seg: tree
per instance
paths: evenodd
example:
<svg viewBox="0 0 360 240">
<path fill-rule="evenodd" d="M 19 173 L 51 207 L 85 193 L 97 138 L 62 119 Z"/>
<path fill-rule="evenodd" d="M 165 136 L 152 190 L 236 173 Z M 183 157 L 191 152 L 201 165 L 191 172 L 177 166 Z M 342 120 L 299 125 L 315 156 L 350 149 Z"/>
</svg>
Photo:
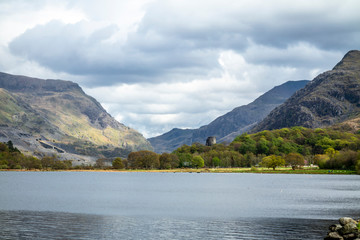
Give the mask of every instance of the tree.
<svg viewBox="0 0 360 240">
<path fill-rule="evenodd" d="M 326 167 L 327 163 L 330 159 L 328 155 L 324 154 L 316 154 L 314 157 L 314 163 L 318 165 L 320 169 L 324 169 Z"/>
<path fill-rule="evenodd" d="M 220 159 L 217 157 L 213 157 L 212 159 L 212 163 L 214 167 L 218 167 L 220 164 Z"/>
<path fill-rule="evenodd" d="M 55 160 L 56 160 L 58 159 L 54 156 L 44 156 L 41 160 L 41 164 L 43 168 L 47 169 L 48 168 L 52 168 L 54 166 L 55 162 Z"/>
<path fill-rule="evenodd" d="M 269 150 L 269 140 L 268 142 L 264 136 L 262 136 L 259 140 L 256 145 L 257 149 L 257 153 L 260 154 L 268 154 Z"/>
<path fill-rule="evenodd" d="M 119 157 L 118 157 L 114 159 L 112 163 L 113 168 L 116 169 L 123 169 L 124 167 L 124 165 L 122 159 Z"/>
<path fill-rule="evenodd" d="M 160 157 L 159 159 L 160 163 L 160 169 L 168 169 L 175 168 L 179 167 L 179 159 L 177 155 L 175 154 L 163 153 Z"/>
<path fill-rule="evenodd" d="M 193 167 L 200 168 L 204 167 L 204 160 L 201 156 L 197 155 L 198 156 L 193 157 L 192 161 L 192 165 Z"/>
<path fill-rule="evenodd" d="M 158 168 L 160 167 L 159 156 L 159 155 L 153 152 L 147 150 L 144 150 L 136 152 L 131 152 L 128 156 L 128 163 L 131 168 L 138 168 L 149 169 Z"/>
<path fill-rule="evenodd" d="M 287 165 L 291 165 L 292 169 L 295 170 L 295 168 L 299 166 L 303 166 L 305 164 L 304 161 L 304 157 L 298 153 L 289 153 L 285 158 L 286 163 Z"/>
<path fill-rule="evenodd" d="M 160 157 L 159 159 L 160 163 L 160 169 L 170 169 L 172 167 L 171 164 L 172 161 L 171 154 L 167 153 L 163 153 Z"/>
<path fill-rule="evenodd" d="M 273 168 L 274 171 L 276 167 L 285 165 L 285 161 L 281 156 L 271 155 L 270 156 L 264 157 L 261 162 L 260 165 L 269 168 Z"/>
<path fill-rule="evenodd" d="M 53 163 L 55 164 L 51 167 L 56 170 L 69 169 L 72 167 L 72 163 L 71 160 L 57 160 Z"/>
<path fill-rule="evenodd" d="M 9 149 L 10 152 L 16 152 L 20 153 L 20 151 L 15 147 L 14 146 L 11 140 L 10 139 L 7 143 L 7 145 Z"/>
<path fill-rule="evenodd" d="M 97 159 L 95 164 L 95 168 L 104 168 L 105 166 L 105 159 Z"/>
<path fill-rule="evenodd" d="M 325 154 L 329 156 L 330 159 L 334 158 L 338 153 L 339 152 L 334 149 L 335 148 L 330 147 L 328 148 L 324 151 Z"/>
<path fill-rule="evenodd" d="M 239 142 L 242 144 L 238 147 L 238 151 L 242 154 L 246 154 L 248 152 L 256 153 L 256 141 L 254 141 L 251 137 L 251 136 L 246 133 L 241 134 L 243 135 L 237 136 L 234 140 L 234 142 Z"/>
<path fill-rule="evenodd" d="M 176 153 L 177 157 L 178 155 L 179 162 L 179 166 L 182 167 L 189 167 L 192 161 L 192 155 L 189 153 Z"/>
<path fill-rule="evenodd" d="M 42 169 L 41 160 L 35 157 L 31 156 L 23 156 L 21 163 L 21 165 L 23 168 L 30 169 Z"/>
</svg>

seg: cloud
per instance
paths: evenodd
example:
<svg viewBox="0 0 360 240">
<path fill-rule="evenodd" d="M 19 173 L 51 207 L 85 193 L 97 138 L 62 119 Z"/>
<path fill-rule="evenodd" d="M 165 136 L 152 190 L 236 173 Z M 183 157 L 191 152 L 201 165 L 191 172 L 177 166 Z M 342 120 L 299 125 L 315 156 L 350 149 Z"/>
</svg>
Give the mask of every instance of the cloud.
<svg viewBox="0 0 360 240">
<path fill-rule="evenodd" d="M 167 46 L 168 50 L 161 50 L 160 46 L 166 47 L 163 42 L 171 42 L 171 40 L 160 37 L 154 36 L 150 33 L 141 39 L 136 39 L 132 37 L 129 44 L 114 43 L 110 41 L 112 37 L 120 29 L 115 25 L 110 25 L 98 27 L 91 22 L 83 21 L 73 24 L 64 24 L 58 21 L 51 21 L 45 25 L 41 25 L 27 31 L 23 34 L 12 41 L 9 46 L 11 51 L 16 55 L 25 57 L 51 69 L 56 72 L 66 72 L 74 75 L 105 76 L 109 76 L 108 82 L 109 86 L 113 82 L 137 82 L 160 81 L 169 75 L 173 80 L 178 75 L 190 77 L 204 74 L 217 64 L 215 51 L 209 50 L 189 49 L 187 50 L 183 48 L 177 49 Z M 106 83 L 102 80 L 101 84 Z"/>
<path fill-rule="evenodd" d="M 285 67 L 270 67 L 266 65 L 257 65 L 246 62 L 245 58 L 233 51 L 224 51 L 219 55 L 218 60 L 221 69 L 221 73 L 219 77 L 212 78 L 196 79 L 187 82 L 147 83 L 126 83 L 115 86 L 109 86 L 85 88 L 86 92 L 98 99 L 102 99 L 102 105 L 120 121 L 140 131 L 147 137 L 155 136 L 170 130 L 175 127 L 182 128 L 196 128 L 209 123 L 217 117 L 231 110 L 236 107 L 249 103 L 264 92 L 269 90 L 276 85 L 279 85 L 290 79 L 299 79 L 304 73 L 293 68 Z M 310 76 L 311 72 L 306 75 Z"/>
<path fill-rule="evenodd" d="M 10 43 L 10 49 L 13 54 L 24 57 L 56 72 L 65 72 L 69 74 L 90 76 L 88 84 L 96 84 L 100 75 L 103 79 L 101 84 L 109 84 L 139 82 L 188 81 L 205 75 L 212 77 L 219 73 L 220 67 L 217 62 L 217 58 L 222 51 L 231 50 L 247 55 L 248 60 L 254 62 L 291 65 L 298 68 L 305 67 L 320 59 L 337 58 L 343 50 L 356 47 L 356 40 L 360 35 L 360 31 L 354 27 L 360 20 L 359 14 L 344 14 L 348 12 L 353 13 L 353 5 L 360 5 L 349 0 L 343 5 L 338 2 L 332 2 L 324 8 L 324 2 L 318 2 L 309 6 L 309 1 L 293 3 L 280 1 L 276 4 L 262 1 L 233 1 L 229 6 L 219 1 L 210 1 L 207 5 L 200 1 L 167 1 L 141 2 L 134 6 L 136 17 L 125 16 L 125 23 L 121 25 L 114 11 L 109 10 L 110 2 L 103 8 L 114 13 L 104 22 L 105 11 L 96 12 L 93 7 L 85 7 L 85 12 L 92 15 L 81 22 L 66 24 L 59 21 L 52 21 L 28 30 Z M 331 16 L 325 13 L 335 9 Z M 116 6 L 121 10 L 124 4 Z M 340 33 L 344 37 L 334 37 Z M 313 49 L 318 57 L 313 57 Z M 257 17 L 253 16 L 254 12 L 259 13 Z M 310 52 L 303 52 L 303 48 Z M 128 30 L 132 26 L 132 31 Z"/>
</svg>

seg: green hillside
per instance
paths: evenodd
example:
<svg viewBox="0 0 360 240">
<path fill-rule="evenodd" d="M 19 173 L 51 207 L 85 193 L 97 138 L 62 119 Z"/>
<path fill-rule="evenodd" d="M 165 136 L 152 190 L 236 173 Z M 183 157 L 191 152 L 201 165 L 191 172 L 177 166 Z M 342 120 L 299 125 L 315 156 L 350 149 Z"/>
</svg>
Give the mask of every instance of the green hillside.
<svg viewBox="0 0 360 240">
<path fill-rule="evenodd" d="M 4 141 L 11 140 L 25 152 L 45 153 L 52 149 L 62 149 L 58 151 L 53 151 L 57 154 L 64 152 L 82 155 L 88 155 L 96 157 L 108 157 L 125 156 L 132 151 L 153 149 L 150 144 L 139 132 L 118 122 L 106 112 L 100 104 L 93 98 L 85 94 L 77 84 L 71 82 L 58 80 L 43 80 L 0 73 L 0 99 L 2 103 L 0 107 L 0 140 Z"/>
</svg>

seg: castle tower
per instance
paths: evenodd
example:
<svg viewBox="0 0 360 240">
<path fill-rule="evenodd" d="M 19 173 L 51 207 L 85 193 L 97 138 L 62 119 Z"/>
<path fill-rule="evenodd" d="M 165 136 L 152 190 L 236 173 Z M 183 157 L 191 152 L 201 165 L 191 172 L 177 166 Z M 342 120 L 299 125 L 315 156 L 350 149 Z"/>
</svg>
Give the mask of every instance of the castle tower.
<svg viewBox="0 0 360 240">
<path fill-rule="evenodd" d="M 215 136 L 211 136 L 207 138 L 206 142 L 206 146 L 211 146 L 215 144 L 216 144 L 216 137 Z"/>
</svg>

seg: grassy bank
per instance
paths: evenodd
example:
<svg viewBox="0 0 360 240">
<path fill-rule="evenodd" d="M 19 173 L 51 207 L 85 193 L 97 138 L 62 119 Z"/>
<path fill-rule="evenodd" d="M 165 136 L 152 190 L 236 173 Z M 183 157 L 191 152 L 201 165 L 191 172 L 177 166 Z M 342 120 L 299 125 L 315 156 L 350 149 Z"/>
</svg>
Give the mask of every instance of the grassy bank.
<svg viewBox="0 0 360 240">
<path fill-rule="evenodd" d="M 270 169 L 266 168 L 201 168 L 197 169 L 191 168 L 178 168 L 174 169 L 122 169 L 118 170 L 112 169 L 80 169 L 58 170 L 53 170 L 49 169 L 45 170 L 4 170 L 0 170 L 1 171 L 58 171 L 81 172 L 130 172 L 128 173 L 135 172 L 148 172 L 171 173 L 249 173 L 272 174 L 346 174 L 344 175 L 356 174 L 356 171 L 348 170 L 332 170 L 312 168 L 308 168 L 292 170 L 291 168 L 279 168 L 275 170 Z"/>
</svg>

